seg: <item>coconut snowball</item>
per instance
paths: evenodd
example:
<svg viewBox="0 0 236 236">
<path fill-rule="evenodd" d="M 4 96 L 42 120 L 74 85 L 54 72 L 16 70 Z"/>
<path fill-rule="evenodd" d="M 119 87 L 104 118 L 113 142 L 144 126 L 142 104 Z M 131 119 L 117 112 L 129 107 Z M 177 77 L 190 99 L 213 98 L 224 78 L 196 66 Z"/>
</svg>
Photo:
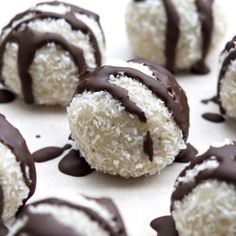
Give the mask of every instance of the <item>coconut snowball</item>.
<svg viewBox="0 0 236 236">
<path fill-rule="evenodd" d="M 0 224 L 8 224 L 10 220 L 14 217 L 19 210 L 25 203 L 33 194 L 35 190 L 36 178 L 35 168 L 33 160 L 31 156 L 23 138 L 17 129 L 15 129 L 0 113 L 0 156 L 1 160 L 0 165 L 0 193 L 1 197 L 0 208 Z M 0 225 L 0 232 L 2 232 L 1 228 L 5 226 Z"/>
<path fill-rule="evenodd" d="M 88 236 L 92 235 L 103 236 L 107 236 L 111 235 L 118 236 L 125 236 L 126 232 L 120 215 L 117 208 L 111 200 L 106 198 L 95 199 L 88 198 L 77 194 L 76 200 L 69 200 L 53 198 L 49 198 L 38 202 L 33 203 L 27 206 L 10 230 L 8 236 L 18 235 L 18 233 L 34 235 L 35 234 L 46 235 L 52 234 L 53 236 L 57 232 L 61 232 L 61 235 L 74 235 L 72 236 L 81 235 Z M 51 227 L 46 227 L 48 223 Z"/>
<path fill-rule="evenodd" d="M 232 40 L 227 43 L 225 48 L 221 56 L 221 69 L 219 77 L 218 86 L 218 95 L 221 109 L 222 113 L 226 114 L 229 117 L 236 119 L 236 102 L 235 104 L 236 98 L 236 45 L 235 47 L 236 42 L 236 38 L 235 36 Z"/>
<path fill-rule="evenodd" d="M 102 30 L 99 21 L 99 17 L 95 14 L 68 4 L 60 2 L 51 2 L 47 3 L 41 3 L 36 6 L 17 16 L 3 29 L 0 40 L 1 44 L 0 46 L 2 54 L 2 63 L 1 72 L 5 85 L 18 95 L 24 98 L 25 102 L 30 103 L 53 105 L 59 105 L 66 106 L 71 99 L 75 89 L 78 85 L 80 74 L 88 67 L 95 67 L 101 64 L 104 52 L 104 39 Z M 23 68 L 25 62 L 20 62 L 17 60 L 20 44 L 9 38 L 13 34 L 15 29 L 18 33 L 27 29 L 39 33 L 40 36 L 45 34 L 48 39 L 44 44 L 34 48 L 35 52 L 33 56 L 32 60 L 26 73 L 29 73 L 33 85 L 27 85 L 21 81 L 24 79 L 19 74 L 20 63 L 23 63 Z M 26 97 L 23 91 L 23 86 L 28 86 L 32 94 L 30 99 Z M 57 42 L 53 39 L 51 33 L 55 36 L 59 37 L 65 41 L 66 47 Z M 78 60 L 76 61 L 73 54 L 78 54 L 77 50 L 82 51 L 78 57 L 81 62 L 82 66 L 78 64 Z M 28 38 L 24 33 L 21 40 L 27 40 L 34 41 L 34 38 Z M 89 32 L 83 32 L 84 24 Z M 69 21 L 72 16 L 76 24 Z M 43 13 L 47 15 L 46 17 L 41 17 Z M 74 27 L 78 23 L 80 27 Z M 74 47 L 70 50 L 68 48 L 72 46 Z M 95 48 L 94 44 L 97 44 L 97 48 Z"/>
<path fill-rule="evenodd" d="M 236 164 L 235 160 L 236 150 L 236 145 L 234 143 L 218 148 L 211 147 L 207 152 L 192 162 L 180 175 L 177 179 L 172 197 L 171 211 L 174 220 L 176 229 L 180 236 L 189 236 L 191 235 L 200 236 L 217 235 L 215 236 L 227 235 L 232 236 L 236 234 L 236 179 L 235 170 Z"/>
<path fill-rule="evenodd" d="M 212 33 L 210 33 L 209 45 L 204 49 L 204 36 L 202 32 L 202 24 L 199 18 L 199 12 L 197 6 L 197 1 L 193 0 L 166 1 L 158 0 L 157 1 L 151 0 L 132 0 L 128 6 L 126 14 L 126 20 L 127 30 L 131 46 L 136 56 L 164 65 L 171 71 L 186 70 L 194 68 L 196 73 L 206 73 L 206 69 L 203 68 L 198 68 L 199 63 L 203 67 L 207 54 L 213 47 L 217 45 L 224 32 L 224 24 L 223 17 L 220 11 L 219 2 L 215 0 L 209 12 L 212 12 L 213 20 L 207 20 L 207 24 L 212 23 Z M 206 1 L 198 0 L 199 4 L 208 5 L 210 1 Z M 176 29 L 170 29 L 170 35 L 167 40 L 168 27 L 173 27 L 174 24 Z M 171 65 L 168 61 L 172 59 L 174 56 L 174 60 Z M 170 11 L 171 19 L 168 16 L 167 10 Z M 172 41 L 176 36 L 176 43 Z M 169 9 L 165 6 L 169 4 Z M 170 50 L 167 55 L 166 50 Z M 177 32 L 179 32 L 179 36 L 177 36 Z M 205 51 L 205 55 L 203 55 L 203 51 Z"/>
<path fill-rule="evenodd" d="M 102 172 L 125 177 L 138 177 L 144 175 L 152 175 L 157 173 L 162 169 L 173 162 L 180 150 L 186 148 L 182 130 L 176 122 L 175 117 L 162 100 L 145 85 L 131 77 L 125 75 L 126 72 L 124 68 L 131 68 L 154 80 L 158 79 L 154 75 L 148 63 L 140 62 L 119 63 L 121 67 L 119 75 L 108 74 L 108 83 L 124 89 L 128 92 L 128 98 L 142 110 L 148 121 L 143 122 L 134 114 L 127 111 L 120 101 L 116 99 L 108 91 L 92 91 L 86 90 L 79 94 L 75 95 L 69 107 L 67 108 L 70 127 L 75 144 L 92 168 Z M 153 157 L 152 159 L 144 152 L 144 148 L 145 137 L 149 131 L 153 144 Z M 188 113 L 187 99 L 182 105 L 186 109 L 185 119 L 187 128 Z M 184 92 L 180 90 L 181 95 L 186 99 Z M 162 71 L 155 71 L 163 76 Z M 166 74 L 166 78 L 171 75 Z M 90 75 L 86 76 L 89 80 Z M 170 98 L 172 103 L 172 96 Z"/>
</svg>

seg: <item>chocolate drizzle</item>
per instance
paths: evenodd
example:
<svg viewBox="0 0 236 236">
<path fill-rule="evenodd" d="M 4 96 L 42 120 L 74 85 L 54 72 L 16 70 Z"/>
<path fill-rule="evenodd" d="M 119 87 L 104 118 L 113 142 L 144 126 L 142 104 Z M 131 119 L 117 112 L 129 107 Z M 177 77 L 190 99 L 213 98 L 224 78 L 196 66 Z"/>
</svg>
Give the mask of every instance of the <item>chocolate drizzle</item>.
<svg viewBox="0 0 236 236">
<path fill-rule="evenodd" d="M 218 84 L 217 89 L 217 93 L 220 109 L 220 110 L 222 114 L 226 114 L 226 112 L 224 108 L 220 99 L 220 93 L 221 81 L 224 77 L 228 69 L 231 64 L 232 61 L 236 60 L 236 50 L 234 49 L 235 47 L 236 40 L 236 36 L 234 36 L 232 40 L 227 43 L 224 50 L 223 50 L 222 54 L 227 52 L 229 53 L 227 57 L 224 59 L 219 76 Z"/>
<path fill-rule="evenodd" d="M 35 162 L 39 163 L 48 161 L 56 158 L 63 154 L 65 151 L 71 148 L 71 146 L 70 144 L 66 144 L 65 146 L 61 148 L 62 147 L 56 147 L 52 146 L 44 148 L 41 149 L 33 153 L 32 156 Z"/>
<path fill-rule="evenodd" d="M 214 113 L 205 113 L 203 114 L 202 115 L 202 116 L 205 120 L 210 121 L 216 123 L 221 123 L 225 121 L 225 119 L 222 115 Z"/>
<path fill-rule="evenodd" d="M 0 89 L 0 104 L 3 103 L 7 103 L 11 102 L 15 100 L 15 95 L 11 92 L 8 90 L 4 89 Z"/>
<path fill-rule="evenodd" d="M 85 176 L 91 173 L 93 170 L 86 161 L 81 155 L 79 151 L 75 150 L 71 150 L 67 155 L 63 157 L 63 158 L 59 163 L 58 167 L 61 172 L 68 175 L 72 176 L 79 177 Z"/>
<path fill-rule="evenodd" d="M 199 19 L 201 23 L 202 43 L 202 55 L 201 59 L 197 64 L 193 66 L 191 70 L 193 73 L 200 74 L 205 74 L 209 73 L 209 69 L 205 63 L 205 61 L 207 54 L 208 54 L 212 38 L 213 29 L 214 25 L 213 11 L 212 7 L 214 0 L 195 0 L 195 2 L 199 16 Z"/>
<path fill-rule="evenodd" d="M 109 76 L 112 75 L 116 76 L 123 75 L 127 76 L 141 83 L 147 87 L 159 98 L 164 101 L 165 104 L 169 110 L 173 115 L 174 119 L 181 129 L 183 133 L 185 141 L 188 136 L 189 120 L 189 108 L 187 103 L 187 99 L 184 92 L 178 84 L 172 74 L 160 66 L 152 64 L 146 61 L 136 60 L 131 60 L 131 62 L 138 62 L 143 63 L 150 68 L 153 72 L 155 79 L 135 69 L 127 67 L 102 66 L 96 69 L 90 73 L 84 75 L 81 82 L 77 88 L 76 94 L 82 93 L 86 90 L 95 92 L 100 91 L 106 91 L 112 95 L 116 99 L 120 101 L 125 108 L 125 110 L 137 116 L 141 122 L 146 122 L 147 120 L 145 113 L 133 102 L 129 98 L 127 90 L 118 86 L 114 84 L 109 83 Z"/>
<path fill-rule="evenodd" d="M 202 171 L 195 176 L 194 181 L 184 183 L 182 182 L 178 184 L 175 190 L 172 194 L 171 200 L 172 204 L 170 209 L 173 210 L 173 205 L 175 201 L 180 201 L 191 192 L 198 185 L 207 180 L 216 180 L 225 182 L 229 184 L 232 184 L 236 186 L 236 143 L 232 144 L 228 145 L 218 148 L 214 147 L 210 147 L 210 149 L 204 154 L 200 156 L 191 162 L 189 166 L 188 166 L 180 173 L 179 177 L 185 176 L 187 171 L 194 168 L 194 166 L 201 164 L 205 161 L 210 159 L 211 157 L 215 157 L 220 164 L 217 168 L 211 169 L 206 169 Z"/>
<path fill-rule="evenodd" d="M 183 150 L 182 149 L 176 158 L 175 157 L 175 162 L 180 163 L 187 163 L 191 161 L 197 156 L 198 152 L 196 148 L 194 147 L 189 143 L 187 143 L 187 148 Z"/>
<path fill-rule="evenodd" d="M 163 3 L 166 11 L 167 17 L 166 35 L 165 46 L 165 52 L 166 62 L 165 64 L 166 68 L 172 72 L 174 71 L 176 56 L 177 51 L 177 47 L 180 35 L 180 19 L 177 11 L 172 1 L 173 0 L 163 0 Z"/>
<path fill-rule="evenodd" d="M 70 208 L 74 210 L 81 211 L 87 215 L 92 221 L 96 221 L 100 226 L 112 236 L 126 236 L 125 228 L 121 230 L 121 225 L 116 224 L 115 226 L 111 226 L 107 221 L 94 211 L 92 209 L 82 206 L 73 204 L 69 202 L 66 202 L 62 200 L 54 198 L 49 198 L 51 199 L 46 199 L 32 204 L 25 208 L 21 216 L 28 215 L 28 222 L 18 231 L 16 235 L 21 235 L 21 233 L 27 233 L 31 235 L 47 235 L 45 236 L 54 235 L 53 233 L 58 232 L 60 228 L 68 233 L 64 234 L 60 233 L 59 236 L 72 235 L 70 236 L 78 235 L 72 228 L 66 227 L 62 224 L 58 222 L 51 216 L 47 214 L 34 214 L 30 212 L 29 206 L 34 206 L 36 207 L 41 204 L 47 204 L 57 206 L 64 206 Z M 119 215 L 114 215 L 115 222 L 118 221 Z M 41 234 L 37 234 L 40 230 Z M 47 222 L 48 218 L 51 221 Z M 122 228 L 124 228 L 124 225 L 122 225 Z M 45 216 L 46 218 L 42 217 Z M 69 232 L 70 230 L 71 234 Z"/>
<path fill-rule="evenodd" d="M 146 135 L 144 140 L 143 147 L 144 153 L 148 155 L 149 156 L 149 160 L 152 161 L 153 161 L 154 150 L 153 149 L 153 141 L 149 130 Z"/>
<path fill-rule="evenodd" d="M 175 228 L 175 224 L 172 216 L 164 216 L 153 220 L 150 225 L 151 225 L 152 228 L 157 231 L 158 235 L 159 236 L 178 236 L 178 233 Z"/>
<path fill-rule="evenodd" d="M 73 30 L 78 30 L 88 35 L 92 46 L 93 46 L 95 54 L 96 64 L 99 65 L 101 64 L 101 53 L 95 36 L 90 28 L 80 20 L 76 18 L 75 13 L 80 13 L 92 17 L 99 22 L 99 18 L 97 15 L 78 7 L 64 3 L 56 2 L 51 2 L 46 4 L 55 5 L 63 4 L 70 7 L 71 11 L 64 14 L 60 14 L 49 12 L 44 12 L 33 10 L 29 10 L 16 16 L 5 28 L 5 29 L 9 27 L 16 21 L 29 14 L 34 14 L 31 18 L 23 21 L 14 27 L 12 31 L 8 34 L 1 44 L 0 47 L 0 72 L 2 72 L 3 64 L 3 57 L 6 47 L 7 43 L 12 42 L 17 43 L 19 48 L 17 57 L 18 65 L 18 71 L 21 82 L 24 99 L 26 103 L 34 103 L 34 98 L 32 88 L 32 79 L 29 70 L 35 55 L 36 51 L 47 44 L 52 42 L 62 47 L 64 50 L 69 52 L 76 65 L 79 67 L 80 73 L 83 73 L 86 69 L 88 67 L 85 60 L 82 49 L 72 44 L 63 38 L 61 35 L 53 33 L 48 32 L 44 33 L 37 32 L 33 30 L 26 26 L 22 31 L 20 28 L 21 26 L 35 20 L 48 18 L 55 19 L 63 19 L 70 24 Z M 44 2 L 39 5 L 45 4 Z"/>
<path fill-rule="evenodd" d="M 0 142 L 1 142 L 8 147 L 9 147 L 14 154 L 16 158 L 16 159 L 20 164 L 25 183 L 29 189 L 29 194 L 27 198 L 28 199 L 24 199 L 23 204 L 32 196 L 35 190 L 36 180 L 36 175 L 35 166 L 31 155 L 28 149 L 24 139 L 17 129 L 12 126 L 5 118 L 4 116 L 0 114 Z"/>
</svg>

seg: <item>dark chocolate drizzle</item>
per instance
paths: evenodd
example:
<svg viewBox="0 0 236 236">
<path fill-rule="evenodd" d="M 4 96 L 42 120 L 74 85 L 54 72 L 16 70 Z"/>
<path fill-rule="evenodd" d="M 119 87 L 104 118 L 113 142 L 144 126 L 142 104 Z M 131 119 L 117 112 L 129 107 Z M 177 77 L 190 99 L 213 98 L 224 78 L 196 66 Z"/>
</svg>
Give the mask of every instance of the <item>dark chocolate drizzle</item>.
<svg viewBox="0 0 236 236">
<path fill-rule="evenodd" d="M 55 220 L 52 220 L 53 217 L 46 214 L 45 215 L 41 215 L 30 213 L 29 206 L 36 206 L 42 204 L 47 204 L 59 206 L 65 206 L 75 210 L 84 212 L 92 221 L 96 221 L 100 226 L 112 236 L 126 236 L 125 230 L 121 231 L 120 226 L 118 224 L 113 228 L 108 222 L 95 212 L 91 209 L 83 206 L 77 205 L 55 198 L 45 199 L 46 200 L 39 201 L 27 206 L 24 210 L 21 216 L 28 215 L 29 221 L 18 231 L 16 235 L 20 235 L 22 233 L 29 233 L 30 235 L 43 236 L 48 234 L 48 236 L 53 234 L 55 231 L 58 232 L 58 227 L 65 231 L 71 230 L 72 234 L 58 234 L 61 236 L 70 235 L 74 236 L 79 234 L 73 234 L 75 233 L 72 228 L 65 227 L 61 224 Z M 52 224 L 45 222 L 49 217 L 52 219 L 49 219 Z M 114 220 L 120 216 L 118 215 L 114 215 Z M 41 233 L 37 234 L 40 229 Z M 121 227 L 124 228 L 124 225 Z M 42 217 L 45 216 L 46 218 Z"/>
<path fill-rule="evenodd" d="M 48 161 L 56 158 L 60 156 L 67 150 L 71 148 L 71 145 L 69 144 L 67 144 L 63 147 L 53 147 L 55 146 L 46 147 L 34 152 L 32 155 L 33 158 L 35 162 L 39 163 L 43 162 L 47 162 Z"/>
<path fill-rule="evenodd" d="M 222 114 L 226 114 L 226 111 L 220 99 L 220 98 L 221 80 L 223 79 L 228 69 L 231 64 L 231 62 L 235 60 L 236 58 L 236 50 L 233 50 L 235 47 L 236 40 L 236 36 L 234 36 L 232 40 L 227 43 L 224 50 L 223 49 L 222 54 L 226 52 L 229 52 L 229 54 L 224 60 L 220 71 L 218 83 L 217 88 L 217 93 L 220 109 L 220 110 Z M 230 50 L 232 50 L 232 51 L 230 53 Z"/>
<path fill-rule="evenodd" d="M 15 100 L 15 95 L 11 92 L 8 90 L 4 89 L 0 89 L 0 104 L 3 103 L 9 103 Z"/>
<path fill-rule="evenodd" d="M 187 148 L 183 150 L 182 149 L 176 158 L 175 157 L 175 162 L 180 163 L 187 163 L 191 161 L 197 156 L 198 152 L 196 148 L 189 143 L 187 143 Z"/>
<path fill-rule="evenodd" d="M 176 230 L 174 221 L 172 216 L 162 216 L 164 217 L 160 217 L 153 220 L 150 225 L 156 232 L 157 230 L 158 236 L 178 236 L 178 232 Z"/>
<path fill-rule="evenodd" d="M 226 120 L 225 119 L 222 115 L 214 113 L 203 113 L 202 116 L 205 120 L 210 121 L 216 123 L 222 123 Z"/>
<path fill-rule="evenodd" d="M 25 204 L 28 199 L 32 196 L 35 190 L 36 184 L 36 172 L 34 162 L 24 139 L 18 130 L 11 125 L 5 118 L 4 116 L 0 114 L 0 142 L 9 147 L 9 148 L 14 154 L 16 158 L 16 159 L 20 164 L 25 183 L 29 189 L 29 194 L 27 198 L 23 200 L 23 205 Z M 1 214 L 0 217 L 1 219 Z"/>
<path fill-rule="evenodd" d="M 186 140 L 188 136 L 189 122 L 189 109 L 186 96 L 183 90 L 178 84 L 172 74 L 162 67 L 158 65 L 155 65 L 146 61 L 138 60 L 131 60 L 131 62 L 135 62 L 142 63 L 150 68 L 153 72 L 155 79 L 135 69 L 127 67 L 102 66 L 87 74 L 84 74 L 80 83 L 76 90 L 76 94 L 82 93 L 86 90 L 95 92 L 100 91 L 106 91 L 112 95 L 116 99 L 120 101 L 125 108 L 125 110 L 137 116 L 141 122 L 146 122 L 147 120 L 145 113 L 133 102 L 129 98 L 127 90 L 118 86 L 114 84 L 109 83 L 109 75 L 119 76 L 120 75 L 124 75 L 134 79 L 134 80 L 138 81 L 147 87 L 159 98 L 164 101 L 165 104 L 169 110 L 173 115 L 174 119 L 181 129 L 183 133 L 184 139 Z"/>
<path fill-rule="evenodd" d="M 211 102 L 217 104 L 219 104 L 219 99 L 217 95 L 215 96 L 214 96 L 208 99 L 204 99 L 200 101 L 204 104 L 207 104 Z"/>
<path fill-rule="evenodd" d="M 81 155 L 79 151 L 80 150 L 71 150 L 67 155 L 63 157 L 63 158 L 59 163 L 58 167 L 61 172 L 68 175 L 72 176 L 79 177 L 85 176 L 91 173 L 93 170 L 83 157 Z"/>
<path fill-rule="evenodd" d="M 72 44 L 63 38 L 61 35 L 53 33 L 48 32 L 44 33 L 37 32 L 33 30 L 26 26 L 22 31 L 20 28 L 21 26 L 35 20 L 40 19 L 50 18 L 57 19 L 65 19 L 71 26 L 73 30 L 79 30 L 88 35 L 89 35 L 90 41 L 94 49 L 96 64 L 99 65 L 101 64 L 101 53 L 98 44 L 97 40 L 91 29 L 85 24 L 81 21 L 75 17 L 75 13 L 78 12 L 86 15 L 91 16 L 96 20 L 100 20 L 98 16 L 90 12 L 78 7 L 64 3 L 56 2 L 51 2 L 46 4 L 55 5 L 63 4 L 71 7 L 71 11 L 65 14 L 60 14 L 48 12 L 44 12 L 33 10 L 29 10 L 18 15 L 5 27 L 5 29 L 11 26 L 13 22 L 31 13 L 34 15 L 31 18 L 23 21 L 19 24 L 15 26 L 11 32 L 7 35 L 0 46 L 0 72 L 2 71 L 3 65 L 3 57 L 4 53 L 7 43 L 12 42 L 17 43 L 19 47 L 17 59 L 18 61 L 18 71 L 21 82 L 24 99 L 26 103 L 34 103 L 34 98 L 32 88 L 32 79 L 29 70 L 37 50 L 47 44 L 52 42 L 60 46 L 65 50 L 69 52 L 76 65 L 79 67 L 80 73 L 83 73 L 86 69 L 88 67 L 85 60 L 82 49 Z"/>
<path fill-rule="evenodd" d="M 236 186 L 236 143 L 228 145 L 218 148 L 214 147 L 210 147 L 210 148 L 207 152 L 193 160 L 180 174 L 179 177 L 185 176 L 187 171 L 194 168 L 194 166 L 198 165 L 211 158 L 211 157 L 215 157 L 220 164 L 217 168 L 211 169 L 206 169 L 202 171 L 196 176 L 195 175 L 194 181 L 184 183 L 182 182 L 177 185 L 176 188 L 172 194 L 171 201 L 171 210 L 173 210 L 173 205 L 175 201 L 180 201 L 191 192 L 198 185 L 207 180 L 216 180 L 225 182 L 229 184 L 232 184 Z"/>
<path fill-rule="evenodd" d="M 214 0 L 196 0 L 195 2 L 199 16 L 199 19 L 201 23 L 202 41 L 202 55 L 201 60 L 192 67 L 191 71 L 196 74 L 206 74 L 210 71 L 208 67 L 205 63 L 205 60 L 209 50 L 212 39 L 213 28 L 214 26 L 213 8 L 212 8 Z"/>
<path fill-rule="evenodd" d="M 145 137 L 143 145 L 143 149 L 144 153 L 148 155 L 149 156 L 149 160 L 152 161 L 153 161 L 154 150 L 152 149 L 154 149 L 153 146 L 153 141 L 151 136 L 150 131 L 148 131 Z"/>
<path fill-rule="evenodd" d="M 173 3 L 172 0 L 163 0 L 163 2 L 167 16 L 167 24 L 165 46 L 165 52 L 166 62 L 165 64 L 166 68 L 172 72 L 174 72 L 176 56 L 177 51 L 177 47 L 180 35 L 180 19 L 177 11 L 176 8 Z"/>
</svg>

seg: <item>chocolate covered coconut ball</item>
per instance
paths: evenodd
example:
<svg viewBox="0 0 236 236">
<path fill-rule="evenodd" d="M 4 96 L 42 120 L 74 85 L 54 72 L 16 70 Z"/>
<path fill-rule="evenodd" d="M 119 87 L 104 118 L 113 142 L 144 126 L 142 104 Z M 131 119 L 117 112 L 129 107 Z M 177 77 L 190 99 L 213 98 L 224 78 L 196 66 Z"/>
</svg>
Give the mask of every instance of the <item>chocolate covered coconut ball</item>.
<svg viewBox="0 0 236 236">
<path fill-rule="evenodd" d="M 221 55 L 221 68 L 219 76 L 218 87 L 218 98 L 221 110 L 222 113 L 232 118 L 236 119 L 236 35 L 232 40 L 227 43 Z"/>
<path fill-rule="evenodd" d="M 118 210 L 113 201 L 107 198 L 101 198 L 97 199 L 93 198 L 89 198 L 82 196 L 78 196 L 75 202 L 67 201 L 63 199 L 54 198 L 50 198 L 27 205 L 22 212 L 16 222 L 10 230 L 8 236 L 26 235 L 33 236 L 35 235 L 40 236 L 58 235 L 63 236 L 90 236 L 94 235 L 99 236 L 126 236 L 126 230 Z"/>
<path fill-rule="evenodd" d="M 64 106 L 68 104 L 80 79 L 80 74 L 84 72 L 87 67 L 95 67 L 101 65 L 104 51 L 104 39 L 102 30 L 99 21 L 99 16 L 94 13 L 76 6 L 57 1 L 53 2 L 41 3 L 14 17 L 11 21 L 3 30 L 0 39 L 0 70 L 3 83 L 15 93 L 24 99 L 25 103 L 30 103 L 52 105 L 60 105 Z"/>
<path fill-rule="evenodd" d="M 181 0 L 177 1 L 171 0 L 132 0 L 128 6 L 126 14 L 126 22 L 128 34 L 131 46 L 136 56 L 150 60 L 163 65 L 172 72 L 182 70 L 190 70 L 194 73 L 201 74 L 205 74 L 210 71 L 205 63 L 208 54 L 213 45 L 217 45 L 218 40 L 222 37 L 224 28 L 223 18 L 219 10 L 221 8 L 217 5 L 218 0 Z"/>
<path fill-rule="evenodd" d="M 189 109 L 186 96 L 183 90 L 178 84 L 172 74 L 162 67 L 145 61 L 137 60 L 132 60 L 128 62 L 121 62 L 113 66 L 103 66 L 96 69 L 90 73 L 85 74 L 68 109 L 68 117 L 73 139 L 81 154 L 92 167 L 98 171 L 124 177 L 138 177 L 144 175 L 152 175 L 158 172 L 166 166 L 172 163 L 179 152 L 186 147 L 185 142 L 188 136 L 189 122 Z"/>
<path fill-rule="evenodd" d="M 0 235 L 4 235 L 5 227 L 4 225 L 11 219 L 33 194 L 35 190 L 36 178 L 35 166 L 32 158 L 24 139 L 16 128 L 15 128 L 6 120 L 4 116 L 0 114 L 0 159 L 1 157 L 0 166 Z"/>
<path fill-rule="evenodd" d="M 231 236 L 236 235 L 236 159 L 236 143 L 235 143 L 218 148 L 212 147 L 204 154 L 196 159 L 187 167 L 184 170 L 177 179 L 172 197 L 172 202 L 171 209 L 176 228 L 180 236 L 194 235 L 198 236 L 207 236 L 211 235 L 220 236 L 224 235 Z"/>
</svg>

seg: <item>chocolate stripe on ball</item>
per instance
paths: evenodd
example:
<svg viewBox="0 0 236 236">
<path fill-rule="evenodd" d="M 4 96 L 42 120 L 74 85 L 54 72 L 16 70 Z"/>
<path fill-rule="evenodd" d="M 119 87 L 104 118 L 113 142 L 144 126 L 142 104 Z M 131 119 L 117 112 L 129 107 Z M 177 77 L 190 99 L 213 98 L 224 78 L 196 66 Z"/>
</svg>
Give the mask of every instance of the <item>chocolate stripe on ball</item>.
<svg viewBox="0 0 236 236">
<path fill-rule="evenodd" d="M 195 187 L 204 181 L 209 180 L 214 180 L 223 181 L 236 186 L 236 163 L 235 159 L 236 155 L 236 148 L 235 143 L 219 148 L 211 147 L 206 153 L 192 161 L 191 164 L 184 169 L 179 176 L 180 177 L 185 176 L 187 171 L 193 169 L 197 165 L 199 165 L 213 157 L 219 162 L 219 166 L 215 168 L 211 169 L 206 169 L 200 172 L 194 177 L 194 181 L 182 182 L 178 183 L 172 195 L 171 200 L 172 204 L 170 209 L 173 210 L 173 205 L 175 201 L 180 201 L 191 192 L 192 192 Z"/>
<path fill-rule="evenodd" d="M 9 147 L 16 157 L 17 161 L 21 164 L 21 167 L 24 179 L 26 184 L 29 188 L 30 192 L 28 197 L 32 196 L 35 190 L 36 176 L 35 168 L 33 160 L 25 142 L 25 141 L 17 129 L 15 128 L 6 120 L 4 116 L 0 114 L 0 141 L 4 144 Z"/>
</svg>

